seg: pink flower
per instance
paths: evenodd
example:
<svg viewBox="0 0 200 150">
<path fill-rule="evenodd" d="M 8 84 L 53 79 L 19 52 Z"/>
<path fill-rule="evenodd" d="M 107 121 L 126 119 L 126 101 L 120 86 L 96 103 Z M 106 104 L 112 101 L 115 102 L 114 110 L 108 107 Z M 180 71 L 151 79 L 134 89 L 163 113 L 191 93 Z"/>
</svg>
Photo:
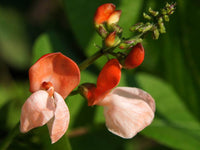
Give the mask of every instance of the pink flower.
<svg viewBox="0 0 200 150">
<path fill-rule="evenodd" d="M 22 108 L 21 114 L 20 125 L 20 130 L 24 133 L 36 127 L 42 126 L 45 124 L 47 124 L 49 131 L 50 137 L 53 144 L 62 137 L 66 131 L 68 127 L 70 117 L 68 108 L 64 100 L 73 89 L 79 84 L 80 78 L 80 72 L 78 67 L 75 62 L 74 62 L 69 58 L 60 53 L 51 53 L 41 57 L 30 69 L 29 72 L 30 86 L 30 90 L 33 94 L 27 99 Z"/>
<path fill-rule="evenodd" d="M 154 117 L 155 108 L 155 104 L 154 100 L 151 95 L 146 92 L 142 90 L 137 88 L 123 87 L 119 87 L 112 90 L 113 88 L 117 86 L 120 80 L 121 76 L 121 68 L 119 63 L 117 59 L 112 59 L 108 61 L 101 71 L 97 80 L 97 85 L 93 84 L 83 84 L 82 89 L 83 95 L 87 98 L 89 106 L 94 105 L 99 105 L 104 107 L 104 114 L 107 128 L 111 132 L 121 137 L 126 138 L 131 138 L 151 123 Z"/>
</svg>

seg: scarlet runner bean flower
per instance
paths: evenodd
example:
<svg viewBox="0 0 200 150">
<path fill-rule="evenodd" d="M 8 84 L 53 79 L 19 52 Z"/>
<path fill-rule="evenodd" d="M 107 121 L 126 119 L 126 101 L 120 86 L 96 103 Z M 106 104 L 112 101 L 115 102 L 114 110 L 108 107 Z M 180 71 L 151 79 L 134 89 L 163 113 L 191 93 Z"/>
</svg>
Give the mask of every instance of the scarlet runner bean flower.
<svg viewBox="0 0 200 150">
<path fill-rule="evenodd" d="M 70 117 L 68 108 L 64 100 L 73 89 L 79 84 L 80 78 L 80 72 L 78 67 L 74 61 L 60 53 L 50 53 L 42 57 L 30 68 L 29 72 L 30 86 L 30 90 L 33 94 L 27 99 L 22 108 L 21 114 L 20 125 L 20 130 L 24 133 L 36 127 L 42 126 L 45 124 L 47 124 L 49 131 L 50 137 L 53 144 L 62 137 L 66 131 L 68 127 Z"/>
<path fill-rule="evenodd" d="M 155 104 L 154 100 L 151 95 L 146 92 L 142 90 L 137 88 L 123 87 L 119 87 L 112 90 L 113 88 L 117 86 L 120 80 L 121 76 L 121 68 L 119 63 L 117 59 L 112 59 L 106 63 L 99 75 L 97 81 L 97 85 L 93 84 L 84 84 L 82 88 L 83 94 L 87 99 L 89 106 L 94 105 L 99 105 L 104 107 L 104 114 L 107 127 L 109 131 L 123 138 L 131 138 L 151 123 L 154 117 L 155 108 Z"/>
</svg>

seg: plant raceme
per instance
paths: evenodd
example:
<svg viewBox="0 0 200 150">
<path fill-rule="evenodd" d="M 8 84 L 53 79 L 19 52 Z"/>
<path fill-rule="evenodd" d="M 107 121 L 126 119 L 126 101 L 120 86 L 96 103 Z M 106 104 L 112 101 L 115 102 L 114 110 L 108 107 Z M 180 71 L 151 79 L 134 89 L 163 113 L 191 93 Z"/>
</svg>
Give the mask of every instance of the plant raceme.
<svg viewBox="0 0 200 150">
<path fill-rule="evenodd" d="M 117 135 L 124 138 L 131 138 L 151 123 L 154 117 L 155 108 L 155 104 L 154 100 L 151 95 L 144 91 L 138 88 L 122 87 L 115 88 L 118 84 L 120 80 L 121 76 L 121 65 L 117 59 L 110 59 L 105 65 L 99 75 L 97 81 L 97 85 L 88 83 L 82 84 L 79 88 L 82 94 L 88 101 L 88 105 L 91 106 L 95 105 L 99 105 L 104 107 L 104 114 L 108 130 Z"/>
<path fill-rule="evenodd" d="M 22 133 L 27 132 L 32 129 L 36 127 L 42 126 L 45 124 L 47 124 L 52 143 L 54 143 L 62 137 L 66 131 L 68 127 L 70 117 L 68 108 L 64 100 L 75 87 L 79 84 L 80 78 L 80 72 L 78 66 L 72 60 L 60 53 L 53 53 L 42 56 L 30 69 L 29 72 L 30 86 L 30 90 L 33 94 L 28 98 L 22 107 L 20 123 L 20 129 Z"/>
<path fill-rule="evenodd" d="M 60 53 L 51 53 L 43 56 L 29 69 L 30 90 L 32 94 L 26 101 L 22 107 L 20 123 L 20 129 L 22 133 L 27 132 L 32 129 L 47 124 L 52 143 L 54 143 L 60 139 L 65 133 L 68 127 L 70 117 L 68 108 L 64 100 L 72 91 L 72 90 L 78 86 L 78 89 L 72 93 L 80 94 L 86 98 L 89 106 L 99 105 L 104 107 L 104 113 L 106 125 L 109 131 L 123 138 L 131 138 L 151 123 L 154 117 L 155 109 L 155 103 L 151 95 L 141 89 L 133 87 L 115 87 L 119 84 L 121 77 L 121 68 L 130 69 L 136 68 L 143 63 L 145 51 L 141 43 L 143 36 L 148 32 L 153 32 L 154 39 L 158 39 L 160 33 L 164 33 L 165 29 L 163 20 L 169 21 L 169 15 L 173 14 L 175 8 L 175 4 L 166 4 L 165 8 L 160 13 L 151 9 L 150 9 L 148 14 L 143 14 L 144 18 L 152 22 L 140 23 L 136 24 L 129 29 L 133 32 L 138 32 L 140 35 L 128 38 L 122 38 L 122 28 L 117 24 L 120 18 L 121 10 L 115 10 L 115 5 L 111 3 L 107 3 L 98 7 L 94 17 L 94 24 L 97 31 L 102 39 L 102 47 L 97 52 L 82 63 L 78 67 L 76 63 L 69 58 Z M 80 79 L 80 70 L 84 70 L 97 59 L 104 55 L 111 55 L 116 58 L 109 59 L 102 69 L 97 79 L 96 84 L 92 83 L 86 83 L 79 85 Z M 114 52 L 115 48 L 120 48 L 121 52 Z"/>
</svg>

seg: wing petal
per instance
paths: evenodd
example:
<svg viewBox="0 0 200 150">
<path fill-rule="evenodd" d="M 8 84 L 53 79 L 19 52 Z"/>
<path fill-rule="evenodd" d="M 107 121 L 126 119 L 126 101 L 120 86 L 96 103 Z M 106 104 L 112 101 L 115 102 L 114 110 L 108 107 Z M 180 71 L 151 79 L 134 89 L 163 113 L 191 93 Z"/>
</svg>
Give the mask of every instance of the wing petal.
<svg viewBox="0 0 200 150">
<path fill-rule="evenodd" d="M 53 100 L 46 91 L 42 90 L 40 90 L 38 91 L 33 93 L 26 101 L 22 107 L 21 113 L 20 124 L 20 128 L 21 132 L 27 132 L 32 129 L 36 127 L 42 126 L 45 124 L 53 117 L 55 108 Z"/>
<path fill-rule="evenodd" d="M 54 98 L 56 107 L 55 111 L 54 116 L 50 122 L 48 122 L 48 126 L 49 132 L 51 139 L 52 143 L 54 143 L 60 139 L 65 133 L 68 128 L 70 116 L 68 108 L 62 96 L 55 92 L 54 93 Z"/>
<path fill-rule="evenodd" d="M 154 99 L 147 93 L 143 90 L 136 88 L 120 87 L 115 89 L 108 95 L 107 95 L 101 103 L 101 105 L 104 105 L 104 114 L 106 121 L 106 125 L 109 131 L 121 137 L 126 138 L 131 138 L 137 134 L 138 132 L 142 130 L 151 123 L 154 117 L 155 105 Z"/>
</svg>

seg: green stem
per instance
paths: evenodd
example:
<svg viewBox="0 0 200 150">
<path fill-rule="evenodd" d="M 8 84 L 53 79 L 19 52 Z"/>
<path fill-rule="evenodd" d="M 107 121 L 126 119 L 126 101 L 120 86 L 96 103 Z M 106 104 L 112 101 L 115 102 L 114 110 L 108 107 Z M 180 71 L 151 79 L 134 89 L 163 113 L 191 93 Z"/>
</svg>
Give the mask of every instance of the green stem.
<svg viewBox="0 0 200 150">
<path fill-rule="evenodd" d="M 0 149 L 1 150 L 6 150 L 8 148 L 12 141 L 14 137 L 15 137 L 20 133 L 19 128 L 20 123 L 18 122 L 16 125 L 10 132 L 1 144 Z"/>
<path fill-rule="evenodd" d="M 84 61 L 80 64 L 79 65 L 80 72 L 81 71 L 85 69 L 90 65 L 96 60 L 100 57 L 104 55 L 103 51 L 102 50 L 101 48 L 99 51 L 98 51 L 90 57 Z"/>
</svg>

